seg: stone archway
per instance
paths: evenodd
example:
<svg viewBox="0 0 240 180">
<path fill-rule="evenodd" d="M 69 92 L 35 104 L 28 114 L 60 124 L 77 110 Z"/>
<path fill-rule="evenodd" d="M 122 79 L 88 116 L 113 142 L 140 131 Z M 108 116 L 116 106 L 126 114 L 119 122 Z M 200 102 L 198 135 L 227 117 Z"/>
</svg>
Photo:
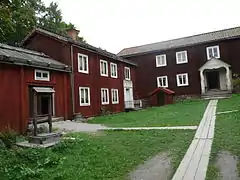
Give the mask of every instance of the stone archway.
<svg viewBox="0 0 240 180">
<path fill-rule="evenodd" d="M 232 73 L 230 67 L 232 67 L 228 64 L 219 59 L 213 58 L 209 60 L 198 70 L 200 71 L 201 89 L 202 95 L 211 89 L 218 89 L 218 90 L 231 92 L 232 90 Z"/>
</svg>

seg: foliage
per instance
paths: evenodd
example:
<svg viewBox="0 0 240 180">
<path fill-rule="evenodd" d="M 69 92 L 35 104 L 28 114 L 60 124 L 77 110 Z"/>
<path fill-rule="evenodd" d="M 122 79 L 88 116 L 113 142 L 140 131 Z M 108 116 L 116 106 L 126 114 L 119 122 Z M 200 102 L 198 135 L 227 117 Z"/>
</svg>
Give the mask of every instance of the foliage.
<svg viewBox="0 0 240 180">
<path fill-rule="evenodd" d="M 136 131 L 128 132 L 106 131 L 99 134 L 86 134 L 76 133 L 69 135 L 75 138 L 75 140 L 63 140 L 61 143 L 54 147 L 49 149 L 18 149 L 14 151 L 0 150 L 0 176 L 4 179 L 25 179 L 23 180 L 34 179 L 42 180 L 46 179 L 53 180 L 80 179 L 84 180 L 93 179 L 109 179 L 120 180 L 125 179 L 129 172 L 133 170 L 138 165 L 142 163 L 149 158 L 161 152 L 168 152 L 172 160 L 173 166 L 173 170 L 176 169 L 187 149 L 194 135 L 194 131 L 184 130 L 166 131 L 150 130 L 148 131 Z"/>
<path fill-rule="evenodd" d="M 49 150 L 41 149 L 19 149 L 11 150 L 3 149 L 1 150 L 0 151 L 1 155 L 0 156 L 0 174 L 2 178 L 11 180 L 32 179 L 38 179 L 42 177 L 46 169 L 51 168 L 55 168 L 59 165 L 62 165 L 64 161 L 64 157 L 62 157 L 53 153 Z"/>
<path fill-rule="evenodd" d="M 6 148 L 10 148 L 16 143 L 17 133 L 14 131 L 8 128 L 7 129 L 7 130 L 3 132 L 0 132 L 0 139 L 3 143 Z"/>
<path fill-rule="evenodd" d="M 233 74 L 233 89 L 235 89 L 240 88 L 240 74 Z"/>
<path fill-rule="evenodd" d="M 34 27 L 40 27 L 53 32 L 61 34 L 66 34 L 66 29 L 70 28 L 74 28 L 74 24 L 64 22 L 62 19 L 62 15 L 61 11 L 58 7 L 57 3 L 51 3 L 47 8 L 41 0 L 5 0 L 0 2 L 0 42 L 9 44 L 14 45 L 18 45 L 28 33 L 32 31 Z M 82 37 L 77 38 L 84 41 Z"/>
<path fill-rule="evenodd" d="M 100 116 L 88 121 L 88 123 L 95 123 L 104 124 L 111 127 L 130 127 L 153 126 L 165 126 L 188 125 L 198 125 L 198 124 L 202 118 L 204 112 L 208 101 L 202 100 L 190 99 L 192 100 L 186 100 L 182 102 L 178 102 L 174 104 L 159 107 L 155 107 L 144 109 L 144 110 L 120 113 L 112 115 L 106 116 Z"/>
</svg>

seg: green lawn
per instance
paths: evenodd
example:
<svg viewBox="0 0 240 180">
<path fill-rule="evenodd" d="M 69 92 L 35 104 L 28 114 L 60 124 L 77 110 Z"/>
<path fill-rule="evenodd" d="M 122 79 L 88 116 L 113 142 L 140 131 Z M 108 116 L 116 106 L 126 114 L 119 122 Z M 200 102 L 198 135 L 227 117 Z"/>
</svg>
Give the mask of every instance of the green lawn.
<svg viewBox="0 0 240 180">
<path fill-rule="evenodd" d="M 94 123 L 103 124 L 107 126 L 114 127 L 125 127 L 156 126 L 170 126 L 193 125 L 198 125 L 202 117 L 206 107 L 208 101 L 200 100 L 185 100 L 187 101 L 178 102 L 174 104 L 158 107 L 154 107 L 139 111 L 125 113 L 121 113 L 113 115 L 97 117 L 92 120 L 88 121 L 90 123 Z"/>
<path fill-rule="evenodd" d="M 72 134 L 76 139 L 75 141 L 69 140 L 51 149 L 18 149 L 12 150 L 0 149 L 0 177 L 5 180 L 12 179 L 16 180 L 20 179 L 43 180 L 47 179 L 52 180 L 121 180 L 126 178 L 127 174 L 144 161 L 160 152 L 168 152 L 172 160 L 173 169 L 175 170 L 183 157 L 194 135 L 195 131 L 183 130 L 167 131 L 130 131 L 126 132 L 122 131 L 108 131 L 100 132 L 100 134 L 82 134 L 80 133 Z"/>
<path fill-rule="evenodd" d="M 210 180 L 215 180 L 219 178 L 218 170 L 215 166 L 216 159 L 217 155 L 220 151 L 228 151 L 234 155 L 239 156 L 240 154 L 240 112 L 236 112 L 232 113 L 217 115 L 215 127 L 215 134 L 210 161 L 210 163 L 208 168 L 207 179 Z M 240 109 L 239 107 L 240 103 L 240 95 L 233 95 L 233 97 L 229 99 L 220 100 L 218 103 L 217 111 L 225 111 L 235 109 Z M 238 170 L 240 174 L 240 161 L 238 164 Z"/>
<path fill-rule="evenodd" d="M 231 98 L 219 100 L 217 108 L 217 112 L 229 111 L 234 110 L 240 110 L 240 94 L 233 94 Z"/>
</svg>

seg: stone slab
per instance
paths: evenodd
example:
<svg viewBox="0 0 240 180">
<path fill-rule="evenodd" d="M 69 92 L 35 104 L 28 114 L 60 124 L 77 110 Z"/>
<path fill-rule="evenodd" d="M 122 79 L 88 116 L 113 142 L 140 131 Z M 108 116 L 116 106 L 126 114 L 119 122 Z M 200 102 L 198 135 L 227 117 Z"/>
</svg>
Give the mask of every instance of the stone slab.
<svg viewBox="0 0 240 180">
<path fill-rule="evenodd" d="M 55 142 L 44 144 L 38 144 L 30 143 L 27 141 L 23 141 L 25 142 L 20 142 L 16 143 L 17 146 L 29 148 L 46 148 L 51 147 L 55 145 L 61 141 Z"/>
<path fill-rule="evenodd" d="M 109 128 L 99 129 L 100 130 L 115 130 L 124 131 L 139 130 L 174 130 L 178 129 L 189 130 L 193 130 L 197 129 L 197 126 L 176 126 L 172 127 L 131 127 L 127 128 L 121 127 L 114 128 L 108 127 Z"/>
</svg>

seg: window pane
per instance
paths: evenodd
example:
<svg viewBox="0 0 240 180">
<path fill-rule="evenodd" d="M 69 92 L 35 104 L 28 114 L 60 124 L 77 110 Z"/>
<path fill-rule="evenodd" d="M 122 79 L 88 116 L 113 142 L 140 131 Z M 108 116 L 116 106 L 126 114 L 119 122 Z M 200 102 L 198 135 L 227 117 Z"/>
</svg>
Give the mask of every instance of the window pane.
<svg viewBox="0 0 240 180">
<path fill-rule="evenodd" d="M 84 57 L 83 62 L 84 62 L 83 69 L 83 70 L 87 71 L 87 61 L 86 57 Z"/>
<path fill-rule="evenodd" d="M 218 57 L 218 53 L 217 48 L 213 48 L 213 55 L 214 57 Z"/>
<path fill-rule="evenodd" d="M 163 81 L 162 86 L 166 86 L 166 78 L 163 78 Z"/>
<path fill-rule="evenodd" d="M 42 77 L 42 73 L 40 72 L 36 72 L 36 77 L 40 77 L 41 78 Z"/>
<path fill-rule="evenodd" d="M 80 92 L 81 98 L 80 96 L 81 100 L 81 103 L 84 103 L 84 89 L 81 89 L 81 94 Z"/>
<path fill-rule="evenodd" d="M 183 82 L 183 84 L 186 84 L 186 75 L 184 75 L 182 76 Z"/>
<path fill-rule="evenodd" d="M 182 75 L 180 75 L 179 78 L 179 84 L 183 84 L 182 77 Z"/>
<path fill-rule="evenodd" d="M 48 73 L 44 73 L 42 74 L 44 78 L 48 78 Z"/>
<path fill-rule="evenodd" d="M 210 58 L 215 57 L 213 55 L 213 51 L 210 47 L 209 52 L 209 56 Z"/>
<path fill-rule="evenodd" d="M 89 103 L 88 94 L 88 89 L 85 89 L 85 103 Z"/>
</svg>

